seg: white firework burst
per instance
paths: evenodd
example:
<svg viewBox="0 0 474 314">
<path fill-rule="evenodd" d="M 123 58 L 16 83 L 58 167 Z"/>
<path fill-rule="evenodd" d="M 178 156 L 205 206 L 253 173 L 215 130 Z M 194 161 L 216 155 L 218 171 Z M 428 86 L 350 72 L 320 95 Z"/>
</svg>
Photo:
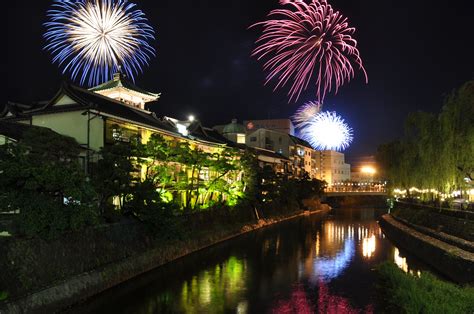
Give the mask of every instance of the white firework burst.
<svg viewBox="0 0 474 314">
<path fill-rule="evenodd" d="M 300 107 L 295 113 L 292 117 L 292 119 L 294 123 L 297 128 L 303 128 L 306 123 L 312 118 L 320 112 L 322 108 L 322 104 L 316 101 L 309 101 Z"/>
<path fill-rule="evenodd" d="M 325 111 L 327 112 L 320 112 L 305 123 L 304 127 L 301 129 L 300 134 L 302 138 L 310 143 L 313 148 L 320 150 L 335 150 L 339 151 L 347 148 L 353 140 L 352 130 L 344 120 L 334 112 Z"/>
<path fill-rule="evenodd" d="M 101 83 L 111 78 L 113 74 L 121 68 L 132 80 L 134 75 L 142 71 L 142 66 L 147 64 L 151 56 L 155 56 L 155 50 L 148 42 L 154 39 L 153 28 L 147 24 L 147 19 L 142 11 L 135 9 L 135 4 L 131 3 L 126 0 L 55 0 L 51 8 L 48 12 L 49 21 L 45 23 L 47 30 L 44 36 L 48 43 L 44 48 L 53 54 L 53 62 L 59 64 L 63 69 L 63 73 L 69 72 L 73 80 L 79 77 L 81 85 L 86 81 L 89 86 Z"/>
</svg>

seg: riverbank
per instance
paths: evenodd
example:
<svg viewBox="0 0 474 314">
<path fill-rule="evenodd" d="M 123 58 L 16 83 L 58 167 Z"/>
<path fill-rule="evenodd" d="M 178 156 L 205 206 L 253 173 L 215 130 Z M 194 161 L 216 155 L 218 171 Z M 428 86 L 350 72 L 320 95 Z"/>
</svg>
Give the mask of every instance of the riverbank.
<svg viewBox="0 0 474 314">
<path fill-rule="evenodd" d="M 424 230 L 419 228 L 416 229 L 412 226 L 394 218 L 392 215 L 387 214 L 382 216 L 379 223 L 387 237 L 400 246 L 425 262 L 444 275 L 456 282 L 461 283 L 474 283 L 474 253 L 466 250 L 452 242 L 444 241 L 439 237 L 433 237 L 435 236 L 422 232 Z"/>
<path fill-rule="evenodd" d="M 474 308 L 474 288 L 470 287 L 460 287 L 454 284 L 439 280 L 429 273 L 423 272 L 419 278 L 403 272 L 392 263 L 384 263 L 377 268 L 379 278 L 377 288 L 377 292 L 379 305 L 379 309 L 385 313 L 428 313 L 432 314 L 437 313 L 470 313 Z"/>
<path fill-rule="evenodd" d="M 180 238 L 156 241 L 134 223 L 120 224 L 88 230 L 80 233 L 70 234 L 56 241 L 48 242 L 37 239 L 4 242 L 5 254 L 0 259 L 0 264 L 6 266 L 2 270 L 2 284 L 9 288 L 18 281 L 16 289 L 11 289 L 9 299 L 0 304 L 0 309 L 9 313 L 19 313 L 35 311 L 52 312 L 69 306 L 157 267 L 184 256 L 251 231 L 305 215 L 328 211 L 330 207 L 322 205 L 318 211 L 296 211 L 253 222 L 228 221 L 214 224 L 207 223 L 204 229 L 189 227 L 194 232 Z"/>
</svg>

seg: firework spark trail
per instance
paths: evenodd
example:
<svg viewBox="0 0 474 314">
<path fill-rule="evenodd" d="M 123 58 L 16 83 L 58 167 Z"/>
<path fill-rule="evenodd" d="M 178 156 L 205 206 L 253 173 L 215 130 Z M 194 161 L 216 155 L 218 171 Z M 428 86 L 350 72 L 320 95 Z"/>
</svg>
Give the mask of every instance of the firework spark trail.
<svg viewBox="0 0 474 314">
<path fill-rule="evenodd" d="M 254 24 L 249 27 L 263 26 L 263 32 L 257 41 L 257 46 L 251 54 L 257 58 L 267 60 L 264 64 L 264 71 L 268 71 L 265 84 L 268 84 L 271 80 L 276 79 L 277 83 L 274 90 L 285 86 L 292 81 L 288 94 L 289 101 L 298 99 L 302 91 L 307 89 L 310 82 L 315 78 L 316 92 L 316 98 L 318 102 L 323 102 L 326 94 L 334 89 L 336 94 L 339 88 L 354 77 L 353 62 L 363 71 L 367 83 L 368 78 L 357 48 L 357 41 L 350 36 L 355 32 L 355 28 L 349 27 L 348 20 L 339 11 L 335 11 L 325 0 L 312 0 L 309 4 L 301 0 L 281 0 L 280 4 L 291 7 L 287 9 L 276 9 L 271 11 L 269 15 L 272 19 Z"/>
<path fill-rule="evenodd" d="M 299 128 L 303 128 L 308 121 L 321 111 L 323 105 L 319 103 L 314 101 L 309 101 L 300 107 L 295 113 L 292 117 L 293 122 L 294 122 L 296 127 Z"/>
<path fill-rule="evenodd" d="M 69 72 L 73 80 L 79 77 L 81 85 L 87 82 L 88 86 L 96 85 L 108 80 L 121 68 L 133 80 L 134 75 L 142 71 L 142 67 L 148 64 L 150 57 L 155 55 L 155 50 L 148 42 L 154 40 L 153 29 L 148 23 L 142 11 L 135 9 L 135 4 L 130 3 L 126 0 L 55 0 L 51 8 L 48 12 L 49 21 L 45 23 L 47 30 L 43 37 L 48 41 L 45 49 L 51 52 L 53 56 L 53 63 L 58 63 L 64 73 Z"/>
<path fill-rule="evenodd" d="M 305 123 L 304 127 L 299 131 L 302 138 L 310 143 L 313 148 L 320 150 L 343 150 L 347 148 L 353 140 L 352 129 L 346 124 L 344 120 L 334 112 L 325 111 L 327 112 L 321 112 L 316 115 Z"/>
</svg>

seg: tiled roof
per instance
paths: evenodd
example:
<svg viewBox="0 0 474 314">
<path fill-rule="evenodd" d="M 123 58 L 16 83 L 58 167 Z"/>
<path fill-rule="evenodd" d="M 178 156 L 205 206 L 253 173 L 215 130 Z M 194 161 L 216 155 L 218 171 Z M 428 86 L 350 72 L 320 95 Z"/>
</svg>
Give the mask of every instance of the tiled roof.
<svg viewBox="0 0 474 314">
<path fill-rule="evenodd" d="M 160 119 L 153 113 L 148 111 L 139 109 L 83 88 L 67 83 L 63 83 L 60 89 L 54 98 L 48 103 L 37 106 L 29 106 L 11 103 L 7 111 L 12 113 L 12 116 L 2 118 L 5 120 L 23 120 L 28 117 L 41 114 L 85 110 L 92 110 L 115 117 L 139 124 L 143 126 L 166 131 L 177 137 L 186 137 L 192 140 L 204 141 L 217 144 L 229 144 L 230 142 L 216 131 L 202 126 L 198 121 L 189 125 L 189 136 L 184 136 L 179 133 L 175 125 L 166 120 Z M 63 95 L 68 95 L 76 104 L 54 105 Z"/>
<path fill-rule="evenodd" d="M 105 90 L 118 87 L 123 87 L 129 90 L 135 91 L 139 93 L 147 95 L 155 98 L 159 97 L 159 94 L 152 93 L 140 88 L 134 84 L 123 75 L 124 74 L 118 73 L 116 74 L 115 74 L 113 79 L 90 89 L 88 90 L 93 91 L 98 91 Z"/>
</svg>

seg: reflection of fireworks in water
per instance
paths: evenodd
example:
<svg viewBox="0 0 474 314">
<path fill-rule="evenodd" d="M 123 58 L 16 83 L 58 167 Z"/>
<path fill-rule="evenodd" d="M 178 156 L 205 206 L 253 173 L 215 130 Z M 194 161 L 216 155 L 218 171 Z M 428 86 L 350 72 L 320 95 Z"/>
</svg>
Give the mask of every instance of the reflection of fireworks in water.
<svg viewBox="0 0 474 314">
<path fill-rule="evenodd" d="M 73 80 L 79 77 L 81 85 L 86 82 L 90 86 L 106 81 L 121 68 L 131 79 L 137 73 L 141 71 L 155 51 L 148 41 L 154 40 L 153 29 L 148 23 L 142 11 L 135 9 L 135 4 L 122 0 L 54 0 L 52 7 L 48 12 L 49 21 L 45 23 L 47 30 L 44 36 L 48 43 L 44 48 L 54 54 L 53 61 L 63 67 L 63 73 L 69 72 Z"/>
<path fill-rule="evenodd" d="M 294 123 L 297 128 L 301 128 L 312 118 L 321 111 L 322 106 L 323 105 L 318 102 L 314 101 L 309 101 L 300 107 L 295 113 L 292 117 Z"/>
<path fill-rule="evenodd" d="M 272 10 L 269 15 L 271 19 L 250 26 L 263 25 L 263 33 L 257 41 L 258 47 L 251 53 L 259 59 L 265 58 L 264 70 L 269 70 L 266 80 L 266 84 L 275 78 L 277 82 L 275 89 L 285 86 L 291 80 L 291 86 L 289 92 L 290 100 L 299 98 L 301 92 L 307 88 L 310 82 L 314 79 L 316 87 L 316 98 L 319 102 L 323 101 L 327 93 L 334 89 L 336 93 L 340 87 L 353 78 L 354 74 L 353 63 L 363 71 L 367 82 L 367 75 L 362 63 L 357 46 L 357 41 L 352 38 L 355 28 L 349 27 L 348 20 L 339 11 L 335 11 L 325 0 L 311 0 L 309 4 L 302 0 L 282 0 L 279 2 L 289 8 Z"/>
<path fill-rule="evenodd" d="M 334 112 L 327 111 L 319 113 L 308 121 L 304 125 L 300 132 L 302 138 L 310 143 L 313 148 L 321 150 L 343 150 L 348 147 L 352 140 L 352 129 L 346 124 L 344 120 Z"/>
<path fill-rule="evenodd" d="M 312 276 L 312 281 L 320 280 L 326 282 L 338 277 L 349 265 L 355 253 L 355 245 L 354 241 L 350 239 L 346 239 L 344 243 L 344 247 L 342 251 L 332 258 L 328 257 L 319 257 L 314 260 L 314 270 Z"/>
</svg>

